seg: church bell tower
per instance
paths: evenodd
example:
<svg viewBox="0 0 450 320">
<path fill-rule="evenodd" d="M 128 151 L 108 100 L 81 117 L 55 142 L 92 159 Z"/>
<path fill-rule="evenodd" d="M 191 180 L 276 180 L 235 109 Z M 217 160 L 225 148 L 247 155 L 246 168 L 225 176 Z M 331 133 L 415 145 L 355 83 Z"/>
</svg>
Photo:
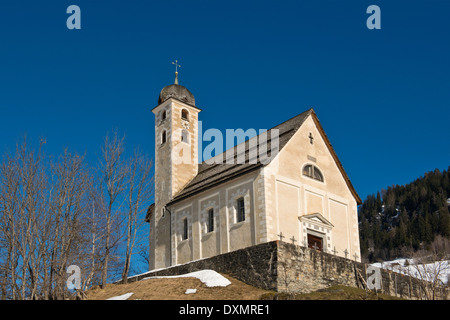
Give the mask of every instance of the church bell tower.
<svg viewBox="0 0 450 320">
<path fill-rule="evenodd" d="M 178 84 L 178 72 L 176 71 L 174 84 L 164 87 L 160 93 L 157 106 L 152 111 L 155 116 L 155 200 L 154 211 L 150 218 L 150 270 L 171 266 L 171 212 L 166 206 L 180 190 L 197 175 L 198 169 L 198 114 L 201 110 L 196 107 L 193 94 L 185 87 Z"/>
</svg>

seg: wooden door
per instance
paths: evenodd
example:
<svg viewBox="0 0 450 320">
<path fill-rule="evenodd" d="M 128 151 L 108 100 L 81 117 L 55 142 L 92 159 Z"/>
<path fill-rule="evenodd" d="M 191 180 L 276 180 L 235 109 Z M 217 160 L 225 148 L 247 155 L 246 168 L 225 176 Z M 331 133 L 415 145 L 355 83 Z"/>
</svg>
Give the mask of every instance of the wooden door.
<svg viewBox="0 0 450 320">
<path fill-rule="evenodd" d="M 323 239 L 320 237 L 315 236 L 310 234 L 307 235 L 308 239 L 308 248 L 312 248 L 317 250 L 322 251 L 323 245 Z"/>
</svg>

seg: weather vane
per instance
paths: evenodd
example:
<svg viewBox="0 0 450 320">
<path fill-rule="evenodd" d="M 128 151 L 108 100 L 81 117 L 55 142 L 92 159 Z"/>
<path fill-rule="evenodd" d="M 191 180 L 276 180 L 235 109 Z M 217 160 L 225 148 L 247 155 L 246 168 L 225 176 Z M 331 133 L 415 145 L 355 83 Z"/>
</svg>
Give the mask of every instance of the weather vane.
<svg viewBox="0 0 450 320">
<path fill-rule="evenodd" d="M 182 67 L 178 64 L 178 60 L 174 60 L 176 61 L 171 63 L 174 64 L 176 68 L 175 75 L 175 84 L 178 84 L 178 67 Z"/>
</svg>

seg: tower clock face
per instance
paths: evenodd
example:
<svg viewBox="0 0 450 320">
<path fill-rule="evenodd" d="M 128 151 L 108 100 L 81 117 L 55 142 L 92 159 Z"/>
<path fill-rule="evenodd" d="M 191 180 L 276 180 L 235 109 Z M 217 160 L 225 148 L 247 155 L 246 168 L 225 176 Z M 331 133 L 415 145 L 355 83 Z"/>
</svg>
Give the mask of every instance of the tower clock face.
<svg viewBox="0 0 450 320">
<path fill-rule="evenodd" d="M 182 121 L 182 124 L 183 128 L 188 129 L 190 128 L 190 124 L 189 121 Z"/>
</svg>

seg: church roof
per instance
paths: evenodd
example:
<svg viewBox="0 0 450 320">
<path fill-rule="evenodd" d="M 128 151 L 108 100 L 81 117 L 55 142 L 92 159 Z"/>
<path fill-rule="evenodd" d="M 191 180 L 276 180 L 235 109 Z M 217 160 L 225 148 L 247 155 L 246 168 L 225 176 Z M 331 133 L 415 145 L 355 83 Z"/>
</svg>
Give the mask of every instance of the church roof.
<svg viewBox="0 0 450 320">
<path fill-rule="evenodd" d="M 246 160 L 244 164 L 236 164 L 237 161 L 233 161 L 234 164 L 226 164 L 225 158 L 226 151 L 216 157 L 222 157 L 222 164 L 209 164 L 205 162 L 199 164 L 198 173 L 167 205 L 171 205 L 193 195 L 242 175 L 255 170 L 265 165 L 258 159 L 256 164 L 249 163 L 248 159 L 249 153 L 249 139 L 245 142 L 245 158 Z M 283 150 L 282 149 L 302 125 L 307 118 L 312 115 L 315 122 L 328 147 L 346 182 L 359 205 L 361 200 L 352 185 L 329 141 L 323 130 L 313 109 L 312 108 L 280 124 L 273 128 L 279 130 L 279 151 Z M 267 140 L 267 150 L 270 150 L 271 142 L 269 133 Z M 239 145 L 233 148 L 234 156 L 236 160 Z"/>
<path fill-rule="evenodd" d="M 209 164 L 205 162 L 200 163 L 198 167 L 198 174 L 166 205 L 171 205 L 182 200 L 213 187 L 258 169 L 265 165 L 258 159 L 257 163 L 253 164 L 248 162 L 249 152 L 249 139 L 245 142 L 245 162 L 242 164 L 238 164 L 237 161 L 232 161 L 233 164 L 227 164 L 225 160 L 226 152 L 215 157 L 222 157 L 223 161 L 219 164 Z M 361 199 L 358 195 L 346 173 L 320 123 L 314 110 L 312 108 L 268 130 L 267 139 L 267 149 L 269 154 L 271 143 L 269 131 L 275 129 L 279 129 L 279 153 L 302 125 L 307 118 L 311 115 L 317 127 L 329 149 L 350 190 L 355 198 L 357 204 L 361 204 Z M 239 144 L 233 148 L 233 153 L 236 160 Z M 257 151 L 261 145 L 257 145 Z M 251 138 L 256 139 L 257 137 Z"/>
</svg>

